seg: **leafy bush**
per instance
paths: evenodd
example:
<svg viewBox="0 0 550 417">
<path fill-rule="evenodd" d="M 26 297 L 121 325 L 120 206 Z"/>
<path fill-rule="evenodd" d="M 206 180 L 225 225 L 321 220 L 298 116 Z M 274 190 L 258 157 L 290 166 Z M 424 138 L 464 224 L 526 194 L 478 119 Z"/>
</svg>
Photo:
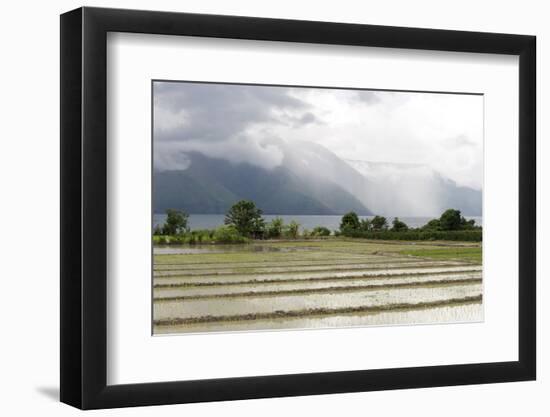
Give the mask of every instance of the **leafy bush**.
<svg viewBox="0 0 550 417">
<path fill-rule="evenodd" d="M 293 220 L 289 224 L 284 227 L 283 232 L 285 237 L 295 239 L 298 237 L 299 233 L 299 224 Z"/>
<path fill-rule="evenodd" d="M 153 235 L 153 243 L 156 245 L 180 245 L 187 244 L 191 245 L 200 244 L 223 243 L 244 243 L 248 242 L 248 239 L 239 234 L 235 228 L 231 226 L 223 226 L 214 230 L 207 229 L 195 230 L 183 234 L 175 235 Z"/>
<path fill-rule="evenodd" d="M 390 230 L 394 232 L 399 232 L 406 231 L 408 230 L 408 226 L 402 221 L 395 217 L 392 223 L 392 227 Z"/>
<path fill-rule="evenodd" d="M 360 224 L 360 230 L 364 231 L 368 231 L 371 230 L 371 221 L 368 219 L 361 219 Z"/>
<path fill-rule="evenodd" d="M 447 209 L 440 217 L 439 219 L 434 219 L 430 220 L 427 224 L 422 227 L 423 230 L 451 231 L 466 230 L 480 230 L 481 228 L 475 225 L 475 220 L 466 220 L 461 214 L 461 210 L 451 209 Z"/>
<path fill-rule="evenodd" d="M 195 236 L 197 243 L 202 244 L 211 243 L 213 239 L 214 232 L 213 230 L 203 229 L 198 229 L 200 230 L 195 230 L 190 233 Z"/>
<path fill-rule="evenodd" d="M 167 216 L 166 221 L 162 228 L 162 234 L 167 235 L 179 235 L 183 234 L 188 231 L 188 219 L 189 215 L 183 211 L 171 209 L 167 209 L 166 212 Z"/>
<path fill-rule="evenodd" d="M 330 236 L 331 232 L 329 229 L 323 226 L 318 226 L 314 228 L 311 233 L 312 236 L 316 236 L 323 237 Z"/>
<path fill-rule="evenodd" d="M 342 217 L 340 225 L 340 230 L 343 231 L 349 231 L 358 230 L 360 227 L 360 222 L 358 216 L 355 212 L 348 212 Z"/>
<path fill-rule="evenodd" d="M 422 228 L 420 229 L 427 230 L 433 230 L 438 231 L 436 230 L 441 230 L 440 220 L 438 219 L 431 219 L 426 225 L 422 226 Z"/>
<path fill-rule="evenodd" d="M 179 235 L 175 236 L 170 236 L 168 237 L 169 241 L 169 244 L 182 245 L 180 244 L 188 243 L 188 238 L 184 235 Z"/>
<path fill-rule="evenodd" d="M 217 243 L 244 243 L 248 242 L 248 239 L 240 234 L 236 228 L 232 226 L 221 226 L 216 229 L 213 236 L 213 240 Z"/>
<path fill-rule="evenodd" d="M 442 231 L 415 229 L 414 230 L 400 231 L 393 231 L 389 230 L 364 232 L 359 230 L 355 231 L 347 231 L 342 233 L 343 236 L 358 238 L 389 240 L 436 240 L 459 241 L 465 241 L 478 242 L 482 241 L 482 229 L 470 230 Z"/>
<path fill-rule="evenodd" d="M 266 234 L 267 238 L 271 238 L 276 239 L 281 237 L 283 232 L 284 224 L 283 219 L 279 217 L 276 217 L 270 222 L 266 225 Z"/>
<path fill-rule="evenodd" d="M 385 217 L 376 215 L 370 222 L 370 228 L 373 230 L 378 231 L 383 230 L 387 230 L 388 226 L 387 220 Z"/>
</svg>

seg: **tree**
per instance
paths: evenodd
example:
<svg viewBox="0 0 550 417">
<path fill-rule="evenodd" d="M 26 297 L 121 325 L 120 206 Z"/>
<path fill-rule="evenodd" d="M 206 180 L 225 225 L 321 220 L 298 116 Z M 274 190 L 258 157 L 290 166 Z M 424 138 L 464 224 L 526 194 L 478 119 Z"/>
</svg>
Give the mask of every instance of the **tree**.
<svg viewBox="0 0 550 417">
<path fill-rule="evenodd" d="M 160 236 L 158 235 L 163 235 L 163 230 L 161 226 L 157 224 L 154 228 L 153 231 L 153 235 Z"/>
<path fill-rule="evenodd" d="M 180 235 L 188 231 L 188 214 L 183 211 L 172 209 L 166 209 L 167 218 L 165 223 L 163 226 L 162 231 L 164 235 Z"/>
<path fill-rule="evenodd" d="M 386 230 L 388 227 L 387 219 L 385 217 L 376 215 L 371 221 L 371 229 L 377 231 Z"/>
<path fill-rule="evenodd" d="M 234 226 L 221 226 L 216 228 L 214 232 L 212 237 L 215 242 L 220 243 L 245 243 L 247 240 L 247 238 L 242 236 L 237 230 Z"/>
<path fill-rule="evenodd" d="M 370 231 L 371 229 L 371 221 L 368 219 L 361 219 L 360 222 L 360 230 L 366 232 Z"/>
<path fill-rule="evenodd" d="M 322 237 L 326 236 L 330 236 L 331 232 L 327 227 L 322 226 L 318 226 L 314 228 L 311 234 L 314 236 L 322 236 Z"/>
<path fill-rule="evenodd" d="M 465 230 L 471 230 L 476 228 L 475 221 L 474 219 L 468 220 L 464 220 L 466 219 L 462 218 L 462 229 Z"/>
<path fill-rule="evenodd" d="M 440 220 L 438 219 L 431 219 L 426 225 L 422 226 L 422 229 L 425 230 L 436 231 L 441 230 Z"/>
<path fill-rule="evenodd" d="M 262 215 L 262 211 L 255 206 L 254 202 L 246 200 L 241 200 L 236 203 L 230 208 L 225 217 L 224 224 L 234 226 L 241 235 L 248 237 L 255 234 L 263 223 Z"/>
<path fill-rule="evenodd" d="M 342 232 L 347 231 L 354 230 L 358 230 L 360 227 L 360 222 L 358 217 L 356 213 L 354 212 L 348 212 L 342 217 L 340 225 L 340 229 Z"/>
<path fill-rule="evenodd" d="M 275 217 L 271 222 L 267 224 L 266 230 L 268 238 L 279 238 L 282 236 L 284 223 L 282 218 L 278 217 Z"/>
<path fill-rule="evenodd" d="M 448 209 L 441 215 L 440 219 L 440 227 L 442 231 L 458 230 L 462 229 L 462 225 L 467 221 L 461 216 L 460 210 L 452 209 Z"/>
<path fill-rule="evenodd" d="M 299 228 L 299 224 L 293 220 L 285 227 L 285 235 L 290 238 L 296 239 L 298 236 Z"/>
<path fill-rule="evenodd" d="M 402 221 L 395 217 L 392 222 L 392 226 L 391 231 L 398 232 L 406 231 L 408 230 L 408 226 Z"/>
<path fill-rule="evenodd" d="M 266 227 L 264 219 L 261 217 L 257 218 L 255 218 L 252 223 L 252 228 L 250 233 L 253 238 L 256 239 L 262 239 L 265 237 L 266 231 Z"/>
</svg>

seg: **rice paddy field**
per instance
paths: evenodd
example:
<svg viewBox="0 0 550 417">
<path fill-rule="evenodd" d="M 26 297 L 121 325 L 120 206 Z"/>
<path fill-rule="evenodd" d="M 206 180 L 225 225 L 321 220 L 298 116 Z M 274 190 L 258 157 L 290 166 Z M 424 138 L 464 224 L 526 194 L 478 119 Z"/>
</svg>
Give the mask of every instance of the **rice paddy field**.
<svg viewBox="0 0 550 417">
<path fill-rule="evenodd" d="M 323 240 L 264 241 L 241 245 L 175 246 L 154 248 L 153 297 L 153 333 L 157 334 L 319 328 L 382 325 L 471 322 L 483 320 L 481 245 L 476 243 L 371 241 L 358 239 L 331 238 Z"/>
</svg>

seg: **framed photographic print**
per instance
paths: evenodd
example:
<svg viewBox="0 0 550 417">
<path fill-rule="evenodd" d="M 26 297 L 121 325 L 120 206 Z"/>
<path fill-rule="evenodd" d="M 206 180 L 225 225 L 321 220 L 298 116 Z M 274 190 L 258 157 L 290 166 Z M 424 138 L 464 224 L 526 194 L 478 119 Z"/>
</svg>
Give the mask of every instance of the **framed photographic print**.
<svg viewBox="0 0 550 417">
<path fill-rule="evenodd" d="M 61 15 L 61 401 L 85 409 L 533 380 L 536 374 L 535 259 L 536 236 L 535 149 L 535 37 L 527 36 L 244 17 L 90 8 L 81 8 Z"/>
</svg>

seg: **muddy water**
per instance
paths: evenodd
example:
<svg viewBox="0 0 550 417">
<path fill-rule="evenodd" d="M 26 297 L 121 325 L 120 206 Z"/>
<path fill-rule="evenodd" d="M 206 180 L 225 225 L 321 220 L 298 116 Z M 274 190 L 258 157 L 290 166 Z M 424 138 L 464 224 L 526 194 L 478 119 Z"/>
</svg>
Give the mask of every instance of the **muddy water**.
<svg viewBox="0 0 550 417">
<path fill-rule="evenodd" d="M 481 271 L 481 266 L 460 266 L 406 268 L 384 269 L 374 269 L 351 271 L 331 271 L 302 273 L 284 274 L 279 273 L 267 274 L 219 275 L 221 276 L 212 275 L 210 276 L 204 275 L 181 277 L 172 277 L 166 276 L 160 277 L 156 276 L 154 280 L 155 284 L 199 283 L 204 282 L 225 283 L 259 280 L 283 280 L 291 278 L 294 279 L 310 279 L 331 277 L 338 278 L 386 275 L 406 274 L 452 272 Z"/>
<path fill-rule="evenodd" d="M 412 304 L 416 303 L 437 301 L 476 296 L 481 293 L 481 284 L 474 285 L 459 285 L 442 288 L 434 287 L 435 288 L 425 287 L 410 289 L 396 289 L 377 291 L 365 291 L 359 290 L 352 293 L 316 294 L 311 295 L 303 294 L 292 296 L 233 298 L 181 301 L 175 301 L 155 302 L 153 307 L 155 320 L 159 320 L 182 317 L 216 316 L 265 313 L 294 310 L 301 310 L 317 308 L 328 308 L 332 309 L 363 306 L 377 306 L 390 304 L 405 303 Z"/>
<path fill-rule="evenodd" d="M 167 322 L 197 318 L 198 323 L 176 324 L 155 326 L 154 333 L 192 333 L 196 332 L 338 327 L 426 323 L 462 322 L 483 320 L 483 310 L 480 298 L 482 291 L 482 267 L 467 261 L 428 259 L 399 254 L 395 249 L 380 252 L 379 243 L 345 242 L 301 242 L 291 245 L 252 244 L 246 245 L 210 245 L 155 248 L 153 283 L 153 320 Z M 393 308 L 386 311 L 376 311 L 377 307 Z M 357 312 L 366 308 L 375 310 Z"/>
<path fill-rule="evenodd" d="M 204 254 L 209 253 L 216 254 L 238 252 L 288 252 L 305 251 L 313 249 L 314 247 L 301 246 L 285 247 L 270 246 L 266 245 L 242 244 L 236 245 L 229 244 L 225 245 L 195 245 L 191 247 L 186 245 L 178 246 L 155 246 L 152 252 L 156 255 L 195 254 Z"/>
<path fill-rule="evenodd" d="M 222 263 L 229 263 L 232 265 L 249 262 L 257 263 L 268 262 L 306 261 L 349 260 L 362 260 L 380 256 L 371 254 L 353 253 L 339 254 L 339 253 L 319 251 L 305 251 L 301 253 L 289 254 L 278 253 L 268 254 L 252 254 L 245 252 L 228 253 L 222 252 L 218 253 L 198 254 L 188 254 L 184 256 L 178 255 L 155 255 L 154 260 L 155 266 L 174 265 L 218 265 Z"/>
<path fill-rule="evenodd" d="M 155 271 L 155 277 L 187 275 L 185 276 L 203 275 L 248 274 L 252 272 L 256 274 L 287 273 L 311 272 L 316 271 L 338 271 L 361 270 L 386 269 L 398 267 L 439 266 L 453 266 L 464 264 L 460 262 L 438 262 L 422 261 L 400 260 L 396 261 L 378 260 L 370 263 L 356 264 L 332 265 L 281 266 L 273 267 L 256 266 L 255 268 L 245 268 L 241 267 L 225 268 L 190 270 L 185 270 Z"/>
<path fill-rule="evenodd" d="M 353 265 L 363 264 L 367 262 L 381 262 L 383 261 L 396 263 L 401 262 L 410 262 L 415 260 L 415 258 L 407 257 L 402 258 L 377 255 L 366 255 L 359 257 L 340 257 L 333 259 L 327 257 L 322 260 L 313 259 L 284 260 L 284 265 L 291 267 L 302 266 L 306 266 Z M 167 271 L 178 270 L 184 272 L 186 271 L 215 269 L 254 268 L 261 268 L 280 267 L 283 261 L 275 262 L 256 261 L 254 262 L 229 262 L 207 263 L 178 263 L 180 264 L 161 263 L 154 266 L 155 271 Z"/>
<path fill-rule="evenodd" d="M 189 324 L 176 326 L 155 326 L 154 334 L 185 333 L 210 332 L 245 331 L 262 330 L 340 328 L 362 326 L 398 325 L 403 324 L 411 325 L 420 324 L 479 322 L 484 320 L 482 303 L 475 303 L 456 306 L 449 306 L 432 308 L 420 310 L 404 310 L 392 312 L 365 313 L 323 317 L 312 317 L 285 319 L 278 319 L 238 322 Z"/>
<path fill-rule="evenodd" d="M 412 283 L 443 282 L 470 279 L 481 279 L 481 272 L 474 272 L 472 273 L 438 275 L 426 275 L 415 277 L 406 277 L 386 278 L 363 280 L 352 278 L 348 280 L 340 278 L 335 280 L 294 283 L 267 284 L 257 285 L 259 284 L 228 286 L 196 287 L 176 287 L 154 288 L 154 298 L 190 296 L 213 295 L 221 296 L 238 293 L 277 291 L 310 290 L 340 287 L 353 288 L 368 285 L 391 285 Z"/>
</svg>

